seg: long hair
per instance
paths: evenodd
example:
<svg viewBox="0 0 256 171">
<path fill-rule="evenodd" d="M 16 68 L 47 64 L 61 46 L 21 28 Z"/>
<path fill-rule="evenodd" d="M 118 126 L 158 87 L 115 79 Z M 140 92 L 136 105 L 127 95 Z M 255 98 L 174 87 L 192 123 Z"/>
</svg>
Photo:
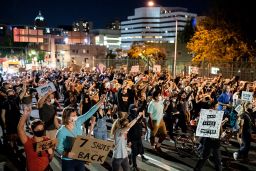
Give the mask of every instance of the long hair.
<svg viewBox="0 0 256 171">
<path fill-rule="evenodd" d="M 111 135 L 115 135 L 116 130 L 121 127 L 120 126 L 119 120 L 121 119 L 117 118 L 119 119 L 116 119 L 112 126 L 111 131 Z"/>
<path fill-rule="evenodd" d="M 69 119 L 72 112 L 76 112 L 76 109 L 72 107 L 67 107 L 63 109 L 62 120 L 62 124 L 64 125 L 68 125 L 69 123 Z"/>
</svg>

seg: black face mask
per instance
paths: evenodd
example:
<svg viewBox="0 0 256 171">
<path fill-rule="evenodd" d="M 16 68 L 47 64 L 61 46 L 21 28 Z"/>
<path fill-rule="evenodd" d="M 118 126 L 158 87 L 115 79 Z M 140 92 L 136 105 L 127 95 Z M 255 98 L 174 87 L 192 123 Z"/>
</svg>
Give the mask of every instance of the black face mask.
<svg viewBox="0 0 256 171">
<path fill-rule="evenodd" d="M 249 108 L 247 109 L 248 113 L 253 113 L 253 109 Z"/>
<path fill-rule="evenodd" d="M 41 131 L 33 131 L 34 136 L 39 137 L 45 136 L 44 135 L 45 131 L 43 130 L 39 130 Z"/>
</svg>

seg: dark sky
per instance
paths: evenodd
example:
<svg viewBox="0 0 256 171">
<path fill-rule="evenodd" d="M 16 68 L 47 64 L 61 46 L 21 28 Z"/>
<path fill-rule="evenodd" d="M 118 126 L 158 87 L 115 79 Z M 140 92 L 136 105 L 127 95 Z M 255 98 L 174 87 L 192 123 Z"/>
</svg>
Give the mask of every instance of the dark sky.
<svg viewBox="0 0 256 171">
<path fill-rule="evenodd" d="M 94 22 L 93 23 L 96 28 L 104 27 L 108 22 L 118 18 L 121 20 L 125 20 L 128 15 L 133 15 L 134 11 L 134 8 L 145 6 L 148 2 L 145 0 L 0 0 L 0 22 L 3 22 L 11 24 L 23 24 L 32 25 L 34 19 L 38 13 L 39 10 L 41 10 L 43 15 L 47 21 L 48 26 L 66 25 L 70 25 L 74 21 L 80 18 Z M 185 7 L 189 9 L 189 11 L 201 14 L 208 10 L 208 0 L 157 0 L 156 3 L 162 6 L 176 6 Z"/>
</svg>

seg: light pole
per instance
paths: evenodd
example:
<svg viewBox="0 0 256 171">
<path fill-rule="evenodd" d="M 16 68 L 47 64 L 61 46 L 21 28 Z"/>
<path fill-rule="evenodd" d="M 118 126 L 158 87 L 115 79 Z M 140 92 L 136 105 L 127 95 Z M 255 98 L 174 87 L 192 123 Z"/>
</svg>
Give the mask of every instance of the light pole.
<svg viewBox="0 0 256 171">
<path fill-rule="evenodd" d="M 172 67 L 173 71 L 173 78 L 177 77 L 176 76 L 176 67 L 177 53 L 177 41 L 178 37 L 177 39 L 178 31 L 178 20 L 176 15 L 175 18 L 175 24 L 176 22 L 175 26 L 176 24 L 175 29 L 175 43 L 174 41 L 175 45 L 174 54 L 173 65 L 173 69 Z M 148 1 L 148 4 L 146 4 L 150 7 L 153 7 L 155 5 L 154 1 Z"/>
<path fill-rule="evenodd" d="M 175 46 L 174 53 L 173 68 L 173 78 L 176 78 L 176 66 L 177 52 L 177 38 L 178 30 L 177 32 L 178 28 L 178 21 L 176 16 L 176 21 L 175 36 Z"/>
</svg>

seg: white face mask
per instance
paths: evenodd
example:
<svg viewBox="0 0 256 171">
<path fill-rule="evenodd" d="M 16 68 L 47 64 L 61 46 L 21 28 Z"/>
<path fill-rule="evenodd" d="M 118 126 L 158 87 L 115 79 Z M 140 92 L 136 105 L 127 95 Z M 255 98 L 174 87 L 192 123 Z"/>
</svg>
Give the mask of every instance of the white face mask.
<svg viewBox="0 0 256 171">
<path fill-rule="evenodd" d="M 70 117 L 71 122 L 76 122 L 77 118 L 77 116 L 73 116 L 75 117 Z"/>
<path fill-rule="evenodd" d="M 55 100 L 56 99 L 51 99 L 50 103 L 53 104 Z"/>
</svg>

